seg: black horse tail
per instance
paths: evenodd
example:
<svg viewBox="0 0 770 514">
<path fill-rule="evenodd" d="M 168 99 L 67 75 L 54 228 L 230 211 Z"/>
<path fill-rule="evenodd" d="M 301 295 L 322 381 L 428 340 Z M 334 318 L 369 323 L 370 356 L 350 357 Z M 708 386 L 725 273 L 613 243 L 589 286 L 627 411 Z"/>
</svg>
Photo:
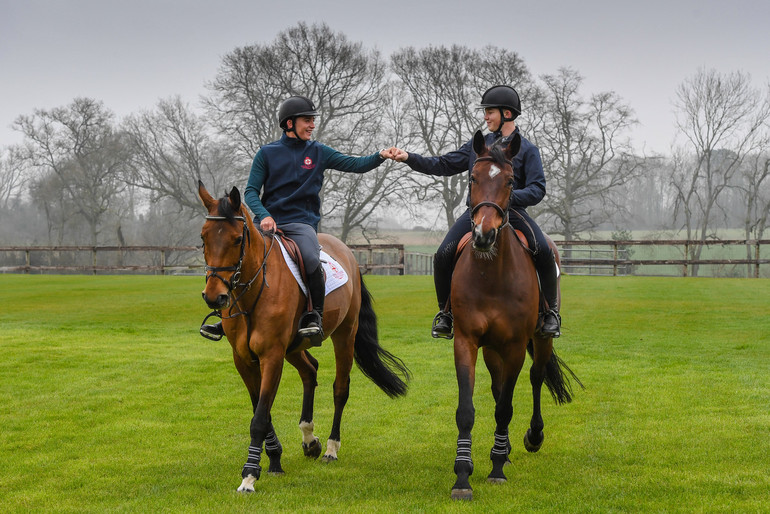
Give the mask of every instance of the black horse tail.
<svg viewBox="0 0 770 514">
<path fill-rule="evenodd" d="M 393 398 L 405 395 L 408 387 L 407 383 L 411 377 L 411 373 L 402 360 L 392 354 L 380 346 L 378 340 L 376 315 L 373 309 L 371 295 L 360 276 L 361 294 L 361 305 L 359 313 L 359 326 L 355 337 L 354 352 L 355 361 L 361 371 L 389 396 Z M 403 380 L 398 374 L 404 377 Z"/>
<path fill-rule="evenodd" d="M 544 381 L 554 401 L 558 404 L 570 403 L 572 400 L 572 386 L 569 376 L 584 390 L 585 387 L 576 375 L 556 353 L 552 350 L 552 354 L 546 365 L 546 369 Z M 530 339 L 527 349 L 530 355 L 533 356 L 533 343 Z"/>
</svg>

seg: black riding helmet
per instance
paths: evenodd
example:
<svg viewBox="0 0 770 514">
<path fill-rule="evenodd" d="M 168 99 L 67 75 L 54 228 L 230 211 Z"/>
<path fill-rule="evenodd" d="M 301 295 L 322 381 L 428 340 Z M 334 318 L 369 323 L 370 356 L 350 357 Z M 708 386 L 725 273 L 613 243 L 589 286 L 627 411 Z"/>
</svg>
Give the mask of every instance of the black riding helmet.
<svg viewBox="0 0 770 514">
<path fill-rule="evenodd" d="M 498 107 L 500 111 L 502 123 L 509 121 L 513 121 L 521 112 L 521 106 L 519 96 L 515 89 L 506 85 L 497 85 L 490 88 L 482 94 L 481 104 L 481 108 Z M 513 113 L 512 117 L 506 118 L 502 109 L 508 109 Z"/>
<path fill-rule="evenodd" d="M 294 129 L 288 129 L 287 122 L 290 119 L 294 120 L 298 116 L 317 116 L 320 114 L 316 109 L 312 101 L 306 97 L 302 96 L 291 96 L 282 102 L 279 108 L 278 117 L 280 127 L 286 132 Z"/>
</svg>

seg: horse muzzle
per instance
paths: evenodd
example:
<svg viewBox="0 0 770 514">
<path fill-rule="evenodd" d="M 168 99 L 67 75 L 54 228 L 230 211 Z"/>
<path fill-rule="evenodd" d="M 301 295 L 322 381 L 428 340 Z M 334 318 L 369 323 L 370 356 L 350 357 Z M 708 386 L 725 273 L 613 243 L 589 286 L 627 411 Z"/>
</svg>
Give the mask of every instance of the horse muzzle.
<svg viewBox="0 0 770 514">
<path fill-rule="evenodd" d="M 221 293 L 212 299 L 207 294 L 205 290 L 202 293 L 202 297 L 205 302 L 210 309 L 220 310 L 228 307 L 230 302 L 230 295 L 227 293 Z"/>
<path fill-rule="evenodd" d="M 471 241 L 474 250 L 481 252 L 488 252 L 494 247 L 499 229 L 494 228 L 484 231 L 481 225 L 475 225 L 473 228 Z"/>
</svg>

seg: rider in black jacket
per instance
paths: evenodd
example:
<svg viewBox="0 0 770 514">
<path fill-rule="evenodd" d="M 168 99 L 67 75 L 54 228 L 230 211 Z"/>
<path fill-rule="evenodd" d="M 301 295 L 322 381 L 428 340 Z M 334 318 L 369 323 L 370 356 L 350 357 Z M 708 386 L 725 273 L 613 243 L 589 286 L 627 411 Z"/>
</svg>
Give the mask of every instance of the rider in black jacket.
<svg viewBox="0 0 770 514">
<path fill-rule="evenodd" d="M 541 331 L 544 335 L 555 337 L 560 336 L 557 271 L 554 255 L 539 227 L 526 212 L 526 208 L 540 202 L 546 194 L 546 184 L 539 149 L 522 136 L 520 152 L 513 158 L 514 184 L 509 211 L 509 219 L 512 226 L 524 233 L 533 252 L 534 261 L 549 310 L 545 312 Z M 450 294 L 450 284 L 454 263 L 454 256 L 460 239 L 471 230 L 470 212 L 466 210 L 449 230 L 434 257 L 434 279 L 438 303 L 440 309 L 433 322 L 432 336 L 451 339 L 453 335 L 453 320 L 451 312 L 444 310 Z M 514 120 L 521 112 L 520 100 L 517 92 L 509 86 L 499 85 L 490 88 L 482 96 L 481 105 L 485 110 L 484 119 L 490 132 L 484 136 L 487 146 L 498 144 L 506 145 L 518 130 Z M 404 162 L 416 171 L 435 176 L 450 176 L 472 170 L 476 158 L 471 139 L 457 150 L 437 157 L 426 157 L 399 149 L 394 160 Z"/>
</svg>

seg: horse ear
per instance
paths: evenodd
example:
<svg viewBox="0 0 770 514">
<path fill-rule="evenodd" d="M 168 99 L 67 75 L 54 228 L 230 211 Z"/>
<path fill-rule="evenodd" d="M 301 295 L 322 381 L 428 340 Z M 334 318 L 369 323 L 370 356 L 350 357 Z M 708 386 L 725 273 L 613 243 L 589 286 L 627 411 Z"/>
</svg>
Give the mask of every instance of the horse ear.
<svg viewBox="0 0 770 514">
<path fill-rule="evenodd" d="M 504 154 L 509 160 L 516 156 L 520 150 L 521 144 L 521 138 L 520 133 L 516 132 L 513 137 L 507 146 L 506 146 Z"/>
<path fill-rule="evenodd" d="M 205 207 L 210 210 L 210 206 L 217 202 L 210 194 L 206 189 L 202 181 L 200 179 L 198 182 L 198 194 L 204 206 Z"/>
<path fill-rule="evenodd" d="M 475 153 L 479 156 L 487 153 L 487 149 L 485 140 L 482 133 L 479 129 L 474 135 L 473 142 L 473 148 Z"/>
<path fill-rule="evenodd" d="M 232 206 L 235 212 L 239 212 L 241 208 L 241 196 L 239 190 L 234 186 L 231 190 L 229 194 L 229 199 Z"/>
</svg>

